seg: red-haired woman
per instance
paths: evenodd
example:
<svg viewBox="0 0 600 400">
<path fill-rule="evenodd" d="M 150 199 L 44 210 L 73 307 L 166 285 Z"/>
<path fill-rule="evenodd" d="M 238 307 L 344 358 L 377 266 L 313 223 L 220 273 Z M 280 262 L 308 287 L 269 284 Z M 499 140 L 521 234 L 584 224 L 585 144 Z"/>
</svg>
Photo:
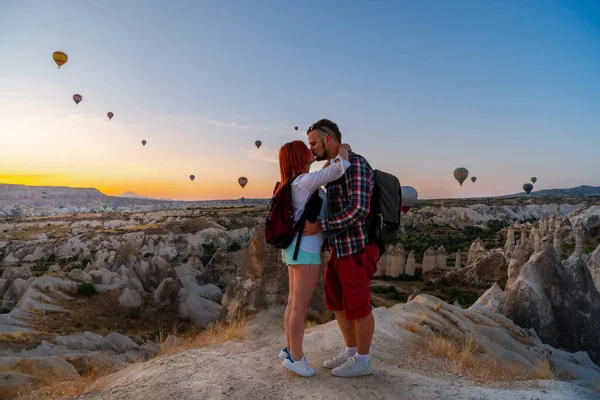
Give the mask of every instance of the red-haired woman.
<svg viewBox="0 0 600 400">
<path fill-rule="evenodd" d="M 313 235 L 301 237 L 299 250 L 296 261 L 293 258 L 297 237 L 287 249 L 282 250 L 283 261 L 288 265 L 289 283 L 289 296 L 284 318 L 284 324 L 286 335 L 286 347 L 279 353 L 279 358 L 283 360 L 282 365 L 288 369 L 302 376 L 310 376 L 314 375 L 314 369 L 310 367 L 302 349 L 302 345 L 305 327 L 305 320 L 312 296 L 318 281 L 321 261 L 320 254 L 324 238 L 323 232 Z M 350 166 L 348 159 L 348 153 L 345 147 L 340 146 L 338 156 L 334 159 L 330 160 L 323 169 L 313 172 L 309 172 L 311 164 L 316 160 L 304 142 L 297 140 L 282 145 L 279 154 L 280 172 L 282 185 L 292 179 L 292 199 L 293 215 L 295 224 L 303 216 L 312 223 L 318 218 L 324 218 L 326 210 L 326 195 L 321 186 L 340 178 Z"/>
</svg>

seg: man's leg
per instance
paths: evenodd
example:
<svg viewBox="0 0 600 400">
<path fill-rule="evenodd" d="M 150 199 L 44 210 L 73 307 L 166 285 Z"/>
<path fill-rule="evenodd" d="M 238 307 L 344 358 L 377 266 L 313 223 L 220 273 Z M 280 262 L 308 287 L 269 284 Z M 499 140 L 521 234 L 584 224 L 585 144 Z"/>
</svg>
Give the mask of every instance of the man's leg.
<svg viewBox="0 0 600 400">
<path fill-rule="evenodd" d="M 342 287 L 339 279 L 336 265 L 337 261 L 334 257 L 335 250 L 332 249 L 324 272 L 325 296 L 325 304 L 327 309 L 334 312 L 345 342 L 346 346 L 338 355 L 324 362 L 324 367 L 332 369 L 341 365 L 354 355 L 356 351 L 356 330 L 353 321 L 348 320 L 343 311 Z"/>
<path fill-rule="evenodd" d="M 372 374 L 372 366 L 369 353 L 374 332 L 374 319 L 371 306 L 370 282 L 375 272 L 380 252 L 375 244 L 369 244 L 362 251 L 351 256 L 344 258 L 343 264 L 340 268 L 340 279 L 343 290 L 343 301 L 345 317 L 354 327 L 357 342 L 357 351 L 354 357 L 330 372 L 335 376 L 350 377 L 368 375 Z"/>
<path fill-rule="evenodd" d="M 357 345 L 357 353 L 360 355 L 368 355 L 370 351 L 371 344 L 375 326 L 374 317 L 371 311 L 369 315 L 363 318 L 353 321 L 355 326 L 356 331 Z"/>
</svg>

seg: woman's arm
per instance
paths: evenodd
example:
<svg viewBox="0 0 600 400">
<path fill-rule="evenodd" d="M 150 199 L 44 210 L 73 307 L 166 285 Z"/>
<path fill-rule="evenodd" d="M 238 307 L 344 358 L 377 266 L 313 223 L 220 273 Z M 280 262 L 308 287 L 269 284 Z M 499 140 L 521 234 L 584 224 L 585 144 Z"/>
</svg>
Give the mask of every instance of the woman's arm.
<svg viewBox="0 0 600 400">
<path fill-rule="evenodd" d="M 336 180 L 340 178 L 350 166 L 350 162 L 342 158 L 340 154 L 330 162 L 330 165 L 320 170 L 309 173 L 298 178 L 298 185 L 309 192 L 313 192 L 320 187 L 328 183 Z"/>
</svg>

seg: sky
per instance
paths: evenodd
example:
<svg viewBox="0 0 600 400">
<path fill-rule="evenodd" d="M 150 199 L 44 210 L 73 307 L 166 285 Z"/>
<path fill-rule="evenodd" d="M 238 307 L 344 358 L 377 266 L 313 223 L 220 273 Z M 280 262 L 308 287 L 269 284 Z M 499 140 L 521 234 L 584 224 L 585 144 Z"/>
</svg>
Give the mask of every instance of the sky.
<svg viewBox="0 0 600 400">
<path fill-rule="evenodd" d="M 278 150 L 287 140 L 306 140 L 306 128 L 320 118 L 329 118 L 339 124 L 344 139 L 375 168 L 395 174 L 403 185 L 415 186 L 421 198 L 479 197 L 517 193 L 532 175 L 538 178 L 534 190 L 600 184 L 597 159 L 600 145 L 600 1 L 507 0 L 425 0 L 421 1 L 291 0 L 199 0 L 168 2 L 149 0 L 60 1 L 0 0 L 0 183 L 84 187 L 94 187 L 111 196 L 130 191 L 146 196 L 193 200 L 269 197 L 279 176 Z M 466 167 L 478 182 L 459 185 L 451 175 L 455 167 Z M 65 51 L 70 59 L 59 70 L 51 57 L 55 50 Z M 236 181 L 245 175 L 249 182 L 243 190 Z M 76 92 L 84 97 L 78 106 L 71 98 Z M 258 138 L 264 143 L 259 150 L 253 144 Z M 110 122 L 105 113 L 115 113 Z"/>
</svg>

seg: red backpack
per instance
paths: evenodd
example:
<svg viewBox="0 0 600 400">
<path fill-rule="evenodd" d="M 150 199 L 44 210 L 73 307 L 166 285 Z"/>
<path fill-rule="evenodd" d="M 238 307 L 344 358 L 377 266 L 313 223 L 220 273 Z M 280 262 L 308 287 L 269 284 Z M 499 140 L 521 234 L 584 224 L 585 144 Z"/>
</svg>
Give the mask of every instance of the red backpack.
<svg viewBox="0 0 600 400">
<path fill-rule="evenodd" d="M 302 236 L 305 218 L 303 217 L 294 225 L 293 218 L 292 195 L 292 183 L 295 178 L 291 178 L 282 188 L 279 181 L 275 186 L 274 194 L 268 205 L 268 214 L 265 225 L 265 238 L 267 243 L 277 248 L 284 249 L 290 246 L 297 232 L 298 236 L 293 258 L 296 262 Z"/>
</svg>

